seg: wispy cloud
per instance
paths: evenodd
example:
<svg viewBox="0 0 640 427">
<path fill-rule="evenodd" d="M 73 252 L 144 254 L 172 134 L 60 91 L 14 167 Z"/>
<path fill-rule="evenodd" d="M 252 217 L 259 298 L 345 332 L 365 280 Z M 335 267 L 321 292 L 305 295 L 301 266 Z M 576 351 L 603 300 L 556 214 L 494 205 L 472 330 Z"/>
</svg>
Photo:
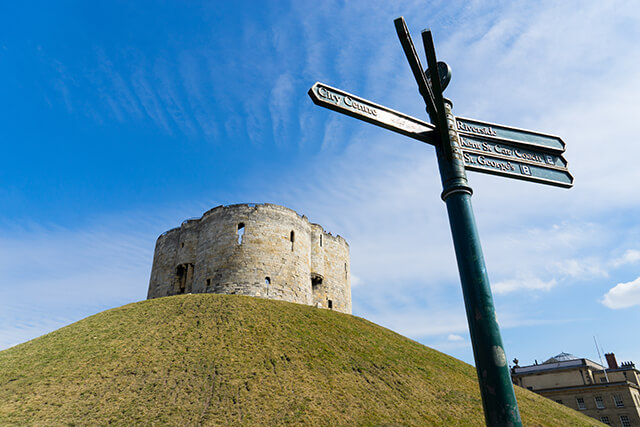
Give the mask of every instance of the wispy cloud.
<svg viewBox="0 0 640 427">
<path fill-rule="evenodd" d="M 288 132 L 292 108 L 293 101 L 296 97 L 293 81 L 291 76 L 287 73 L 279 75 L 274 83 L 270 93 L 269 102 L 269 108 L 271 119 L 274 140 L 277 145 L 282 145 L 288 138 Z"/>
<path fill-rule="evenodd" d="M 415 339 L 422 339 L 435 336 L 444 335 L 465 333 L 468 329 L 466 319 L 463 312 L 430 309 L 430 310 L 411 308 L 402 312 L 374 313 L 369 319 L 396 332 Z"/>
<path fill-rule="evenodd" d="M 67 69 L 60 61 L 54 59 L 53 66 L 58 74 L 57 78 L 53 81 L 53 87 L 59 94 L 62 99 L 68 113 L 72 113 L 74 110 L 74 106 L 72 100 L 72 96 L 70 86 L 75 85 L 75 80 L 71 73 Z"/>
<path fill-rule="evenodd" d="M 180 56 L 179 73 L 184 85 L 189 104 L 194 116 L 197 125 L 205 135 L 216 138 L 219 134 L 219 123 L 213 112 L 214 106 L 209 98 L 213 98 L 213 92 L 211 88 L 210 70 L 206 69 L 207 63 L 204 57 L 212 55 L 212 52 L 202 51 L 202 58 L 190 53 L 186 53 Z"/>
<path fill-rule="evenodd" d="M 122 75 L 120 71 L 116 69 L 111 59 L 109 59 L 103 49 L 98 48 L 95 53 L 97 64 L 96 70 L 88 73 L 87 79 L 93 84 L 99 95 L 111 109 L 113 114 L 119 121 L 123 121 L 132 119 L 139 119 L 143 116 L 139 101 L 134 94 L 129 84 Z"/>
<path fill-rule="evenodd" d="M 611 261 L 611 265 L 616 268 L 625 265 L 629 264 L 633 264 L 640 261 L 640 250 L 633 249 L 629 249 L 620 257 L 615 259 Z"/>
<path fill-rule="evenodd" d="M 107 308 L 145 299 L 155 240 L 160 233 L 179 224 L 187 216 L 185 212 L 167 210 L 161 216 L 130 212 L 100 218 L 72 229 L 53 225 L 3 225 L 0 241 L 0 262 L 2 298 L 0 305 L 0 349 L 30 339 Z"/>
<path fill-rule="evenodd" d="M 425 344 L 440 351 L 447 352 L 451 353 L 465 349 L 467 350 L 471 350 L 471 343 L 468 338 L 465 338 L 460 335 L 450 334 L 445 337 L 440 336 L 431 338 L 424 340 Z"/>
<path fill-rule="evenodd" d="M 148 77 L 146 69 L 144 67 L 140 67 L 132 74 L 132 85 L 135 95 L 139 100 L 146 114 L 157 126 L 165 131 L 169 134 L 173 134 L 167 118 L 167 113 L 165 109 L 162 105 L 158 96 Z"/>
<path fill-rule="evenodd" d="M 194 118 L 186 103 L 182 96 L 183 92 L 179 79 L 176 79 L 177 67 L 174 62 L 168 63 L 164 58 L 156 61 L 153 68 L 155 78 L 157 82 L 155 86 L 155 91 L 160 99 L 163 109 L 171 119 L 182 135 L 191 136 L 195 134 Z"/>
<path fill-rule="evenodd" d="M 351 245 L 354 312 L 414 338 L 425 337 L 444 345 L 463 345 L 466 324 L 445 205 L 439 199 L 441 188 L 433 148 L 312 105 L 305 92 L 318 79 L 414 116 L 426 118 L 423 105 L 393 30 L 393 18 L 405 14 L 421 57 L 420 26 L 433 28 L 439 58 L 453 66 L 453 79 L 446 95 L 454 100 L 455 114 L 558 134 L 568 143 L 567 158 L 577 186 L 569 191 L 470 173 L 474 208 L 497 303 L 507 305 L 500 314 L 502 328 L 558 322 L 559 295 L 580 284 L 593 305 L 607 291 L 602 303 L 613 308 L 634 300 L 636 281 L 608 288 L 639 263 L 640 198 L 634 196 L 640 175 L 634 159 L 640 158 L 636 134 L 640 78 L 636 60 L 640 55 L 640 9 L 630 0 L 585 5 L 577 1 L 531 3 L 521 0 L 491 4 L 480 2 L 391 2 L 374 6 L 364 1 L 293 2 L 289 9 L 253 9 L 233 37 L 207 40 L 206 33 L 149 49 L 135 46 L 122 55 L 106 48 L 81 63 L 48 59 L 53 72 L 44 95 L 63 113 L 84 113 L 97 121 L 111 117 L 121 122 L 149 125 L 165 133 L 187 138 L 226 135 L 258 145 L 273 137 L 279 148 L 289 143 L 313 154 L 249 183 L 250 189 L 232 194 L 230 201 L 269 201 L 292 207 L 332 232 L 344 235 Z M 197 216 L 218 202 L 176 214 L 144 236 L 114 222 L 108 226 L 24 231 L 0 238 L 0 268 L 10 287 L 26 286 L 29 293 L 59 300 L 64 308 L 90 300 L 113 301 L 116 296 L 140 299 L 146 288 L 134 297 L 130 290 L 147 282 L 155 236 L 190 216 Z M 537 297 L 550 311 L 538 311 L 525 318 L 522 314 Z M 19 322 L 23 331 L 34 330 L 45 321 Z M 41 312 L 62 320 L 44 300 Z M 10 310 L 25 310 L 16 292 Z M 517 300 L 518 291 L 526 292 L 528 298 Z M 107 282 L 124 284 L 115 291 Z M 229 160 L 221 149 L 219 161 Z"/>
<path fill-rule="evenodd" d="M 492 290 L 497 294 L 504 294 L 519 291 L 548 291 L 556 285 L 557 281 L 554 279 L 548 281 L 544 281 L 534 276 L 523 276 L 515 279 L 501 281 L 496 283 L 491 286 Z"/>
</svg>

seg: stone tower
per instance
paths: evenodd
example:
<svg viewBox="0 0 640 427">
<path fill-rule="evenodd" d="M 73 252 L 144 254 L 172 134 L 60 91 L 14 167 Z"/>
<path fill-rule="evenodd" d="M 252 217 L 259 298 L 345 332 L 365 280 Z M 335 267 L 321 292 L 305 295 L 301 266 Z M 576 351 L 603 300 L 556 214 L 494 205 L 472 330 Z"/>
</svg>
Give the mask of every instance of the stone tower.
<svg viewBox="0 0 640 427">
<path fill-rule="evenodd" d="M 341 236 L 334 236 L 327 232 L 319 225 L 310 223 L 307 218 L 288 208 L 271 204 L 239 204 L 213 208 L 198 219 L 186 220 L 180 227 L 167 231 L 157 239 L 147 299 L 185 293 L 209 293 L 236 294 L 275 299 L 327 308 L 351 314 L 349 246 Z"/>
</svg>

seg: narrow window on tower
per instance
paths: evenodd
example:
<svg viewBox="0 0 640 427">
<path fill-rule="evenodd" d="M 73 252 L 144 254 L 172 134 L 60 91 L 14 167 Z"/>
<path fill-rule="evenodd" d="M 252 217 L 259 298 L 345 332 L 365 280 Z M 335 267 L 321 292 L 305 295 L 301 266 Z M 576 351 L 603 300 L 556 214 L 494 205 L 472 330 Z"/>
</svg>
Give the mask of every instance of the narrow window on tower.
<svg viewBox="0 0 640 427">
<path fill-rule="evenodd" d="M 295 234 L 293 230 L 290 233 L 291 250 L 293 251 L 294 249 L 294 240 Z"/>
<path fill-rule="evenodd" d="M 265 277 L 265 284 L 267 285 L 271 284 L 271 280 L 270 277 L 266 276 L 268 277 Z"/>
<path fill-rule="evenodd" d="M 319 237 L 320 248 L 321 247 L 323 246 L 323 242 L 322 238 L 323 240 L 322 233 Z"/>
<path fill-rule="evenodd" d="M 181 264 L 176 267 L 175 286 L 175 293 L 180 294 L 191 293 L 193 273 L 193 264 L 188 263 L 186 264 Z"/>
<path fill-rule="evenodd" d="M 242 244 L 245 228 L 245 224 L 243 223 L 239 223 L 237 227 L 237 230 L 238 244 Z"/>
</svg>

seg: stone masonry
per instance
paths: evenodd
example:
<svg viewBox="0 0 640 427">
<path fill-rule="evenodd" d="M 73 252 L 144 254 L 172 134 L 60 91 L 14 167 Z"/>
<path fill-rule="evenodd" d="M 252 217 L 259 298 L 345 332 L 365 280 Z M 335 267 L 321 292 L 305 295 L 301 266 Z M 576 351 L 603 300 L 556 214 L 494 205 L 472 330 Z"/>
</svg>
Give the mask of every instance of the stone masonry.
<svg viewBox="0 0 640 427">
<path fill-rule="evenodd" d="M 307 218 L 290 209 L 272 204 L 240 204 L 213 208 L 200 218 L 184 221 L 180 227 L 167 231 L 157 239 L 147 299 L 186 293 L 209 293 L 236 294 L 275 299 L 327 308 L 351 314 L 350 263 L 348 243 L 340 236 L 333 236 L 317 224 L 310 223 Z"/>
</svg>

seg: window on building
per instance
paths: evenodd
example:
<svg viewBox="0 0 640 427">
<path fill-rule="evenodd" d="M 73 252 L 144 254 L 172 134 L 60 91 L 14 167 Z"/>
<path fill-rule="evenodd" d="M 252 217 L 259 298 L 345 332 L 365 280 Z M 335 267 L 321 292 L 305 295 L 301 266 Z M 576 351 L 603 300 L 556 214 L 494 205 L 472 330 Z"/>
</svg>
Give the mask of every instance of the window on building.
<svg viewBox="0 0 640 427">
<path fill-rule="evenodd" d="M 333 308 L 332 300 L 328 300 L 328 308 L 331 309 Z"/>
<path fill-rule="evenodd" d="M 266 276 L 268 277 L 265 277 L 265 284 L 267 285 L 271 284 L 271 280 L 270 277 Z"/>
<path fill-rule="evenodd" d="M 608 416 L 601 416 L 600 419 L 601 422 L 607 425 L 611 425 L 610 420 Z"/>
<path fill-rule="evenodd" d="M 323 277 L 320 275 L 316 274 L 312 274 L 311 277 L 312 291 L 316 292 L 321 284 L 322 286 L 323 281 Z"/>
<path fill-rule="evenodd" d="M 579 397 L 580 398 L 576 398 L 578 407 L 578 409 L 583 410 L 587 409 L 583 398 Z"/>
<path fill-rule="evenodd" d="M 632 427 L 632 425 L 627 415 L 621 415 L 620 418 L 620 420 L 622 427 Z"/>
<path fill-rule="evenodd" d="M 291 250 L 293 251 L 294 250 L 294 246 L 295 234 L 293 230 L 290 233 Z"/>
<path fill-rule="evenodd" d="M 323 239 L 322 241 L 323 237 L 321 233 L 319 237 L 319 243 L 321 248 L 323 245 Z"/>
<path fill-rule="evenodd" d="M 243 223 L 239 223 L 237 227 L 238 244 L 242 244 L 244 234 L 245 230 L 245 224 Z"/>
<path fill-rule="evenodd" d="M 622 397 L 619 395 L 614 394 L 613 396 L 614 402 L 616 407 L 621 408 L 619 407 L 624 407 L 624 403 Z"/>
<path fill-rule="evenodd" d="M 602 409 L 605 408 L 604 402 L 602 396 L 595 396 L 594 398 L 596 406 L 598 409 Z"/>
<path fill-rule="evenodd" d="M 193 274 L 193 264 L 188 263 L 186 264 L 181 264 L 176 267 L 175 286 L 175 290 L 176 294 L 180 294 L 191 293 L 192 282 Z"/>
</svg>

